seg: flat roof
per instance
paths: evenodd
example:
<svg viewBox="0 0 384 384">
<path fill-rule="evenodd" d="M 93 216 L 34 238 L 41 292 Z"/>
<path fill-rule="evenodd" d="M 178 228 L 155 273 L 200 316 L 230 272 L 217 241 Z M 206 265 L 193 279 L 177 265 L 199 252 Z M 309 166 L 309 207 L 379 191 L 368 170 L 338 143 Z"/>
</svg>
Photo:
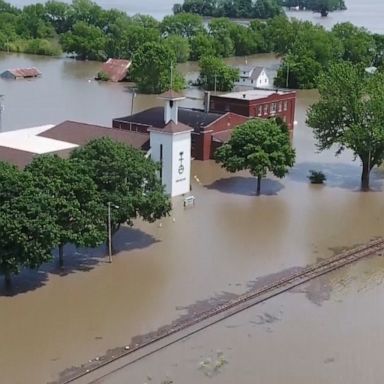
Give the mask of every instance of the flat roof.
<svg viewBox="0 0 384 384">
<path fill-rule="evenodd" d="M 226 94 L 217 95 L 217 97 L 246 100 L 253 100 L 257 99 L 266 98 L 274 94 L 281 95 L 285 95 L 291 93 L 295 93 L 292 91 L 272 90 L 253 89 L 255 90 L 247 90 L 243 91 L 226 93 Z"/>
<path fill-rule="evenodd" d="M 0 140 L 1 146 L 25 152 L 28 152 L 36 154 L 41 154 L 61 151 L 74 148 L 79 145 L 72 143 L 59 140 L 52 138 L 48 138 L 39 135 L 55 126 L 51 124 L 52 125 L 47 125 L 5 132 L 0 133 Z"/>
</svg>

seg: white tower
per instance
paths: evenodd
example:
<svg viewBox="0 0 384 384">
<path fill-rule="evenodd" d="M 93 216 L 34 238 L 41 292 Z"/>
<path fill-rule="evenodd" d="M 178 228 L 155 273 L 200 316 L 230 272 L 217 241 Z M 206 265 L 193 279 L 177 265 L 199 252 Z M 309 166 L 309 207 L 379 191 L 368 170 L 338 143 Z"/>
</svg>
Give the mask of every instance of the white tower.
<svg viewBox="0 0 384 384">
<path fill-rule="evenodd" d="M 164 125 L 162 128 L 158 127 L 153 127 L 149 128 L 150 136 L 151 158 L 161 164 L 160 178 L 165 188 L 166 192 L 172 197 L 184 194 L 190 192 L 191 150 L 191 134 L 192 128 L 183 124 L 178 122 L 178 102 L 186 98 L 175 92 L 170 90 L 158 96 L 165 101 L 164 112 Z"/>
</svg>

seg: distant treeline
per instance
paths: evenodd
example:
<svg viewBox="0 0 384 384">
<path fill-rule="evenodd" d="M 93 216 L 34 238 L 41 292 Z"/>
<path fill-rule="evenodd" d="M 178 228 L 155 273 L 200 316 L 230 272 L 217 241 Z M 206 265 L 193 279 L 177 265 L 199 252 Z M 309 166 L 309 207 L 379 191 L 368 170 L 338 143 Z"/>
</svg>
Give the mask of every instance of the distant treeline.
<svg viewBox="0 0 384 384">
<path fill-rule="evenodd" d="M 183 12 L 192 13 L 207 17 L 226 17 L 230 18 L 267 19 L 284 13 L 279 0 L 200 0 L 184 0 L 184 4 L 175 4 L 173 10 L 175 14 Z"/>
<path fill-rule="evenodd" d="M 285 13 L 281 7 L 305 9 L 321 13 L 325 15 L 331 11 L 342 9 L 346 9 L 344 0 L 184 0 L 183 4 L 175 4 L 173 10 L 175 14 L 183 12 L 192 13 L 207 17 L 251 18 L 266 19 Z"/>
<path fill-rule="evenodd" d="M 259 53 L 274 53 L 283 59 L 275 81 L 276 86 L 288 86 L 294 88 L 316 88 L 318 74 L 333 62 L 348 61 L 355 65 L 383 67 L 384 37 L 348 23 L 336 24 L 330 32 L 318 25 L 294 19 L 290 20 L 284 14 L 265 20 L 252 20 L 246 25 L 241 25 L 226 18 L 212 18 L 206 26 L 201 16 L 189 13 L 181 13 L 167 16 L 160 22 L 150 16 L 144 15 L 129 16 L 125 13 L 114 9 L 105 10 L 89 0 L 74 0 L 71 4 L 55 1 L 49 1 L 45 4 L 35 4 L 18 9 L 0 0 L 0 50 L 23 51 L 44 54 L 55 54 L 57 49 L 81 59 L 104 60 L 109 57 L 133 59 L 134 63 L 144 59 L 155 61 L 158 56 L 148 59 L 141 48 L 147 43 L 151 44 L 153 51 L 172 58 L 172 62 L 196 61 L 206 57 L 224 58 L 231 56 L 244 56 Z"/>
</svg>

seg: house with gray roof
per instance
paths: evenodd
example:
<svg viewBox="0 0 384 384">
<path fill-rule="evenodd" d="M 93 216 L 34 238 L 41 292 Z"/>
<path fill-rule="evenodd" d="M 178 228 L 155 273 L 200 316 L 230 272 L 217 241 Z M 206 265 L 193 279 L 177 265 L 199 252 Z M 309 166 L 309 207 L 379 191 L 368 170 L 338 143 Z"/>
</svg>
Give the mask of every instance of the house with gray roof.
<svg viewBox="0 0 384 384">
<path fill-rule="evenodd" d="M 243 86 L 255 88 L 268 88 L 270 85 L 269 78 L 264 67 L 256 66 L 243 65 L 235 67 L 239 70 L 239 80 L 234 84 L 238 86 Z"/>
</svg>

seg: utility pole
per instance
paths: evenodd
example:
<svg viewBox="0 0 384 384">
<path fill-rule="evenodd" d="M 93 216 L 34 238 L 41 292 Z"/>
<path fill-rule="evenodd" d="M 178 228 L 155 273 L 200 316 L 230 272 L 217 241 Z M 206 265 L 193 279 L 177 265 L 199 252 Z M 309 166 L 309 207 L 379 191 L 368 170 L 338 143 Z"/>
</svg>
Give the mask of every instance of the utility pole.
<svg viewBox="0 0 384 384">
<path fill-rule="evenodd" d="M 2 113 L 4 109 L 3 101 L 4 95 L 1 95 L 0 93 L 0 132 L 2 132 Z"/>
<path fill-rule="evenodd" d="M 136 96 L 135 88 L 133 88 L 131 92 L 131 115 L 133 115 L 134 111 L 134 100 Z"/>
<path fill-rule="evenodd" d="M 289 82 L 289 69 L 290 71 L 289 63 L 287 63 L 286 66 L 287 70 L 286 68 L 286 88 L 288 88 Z"/>
</svg>

